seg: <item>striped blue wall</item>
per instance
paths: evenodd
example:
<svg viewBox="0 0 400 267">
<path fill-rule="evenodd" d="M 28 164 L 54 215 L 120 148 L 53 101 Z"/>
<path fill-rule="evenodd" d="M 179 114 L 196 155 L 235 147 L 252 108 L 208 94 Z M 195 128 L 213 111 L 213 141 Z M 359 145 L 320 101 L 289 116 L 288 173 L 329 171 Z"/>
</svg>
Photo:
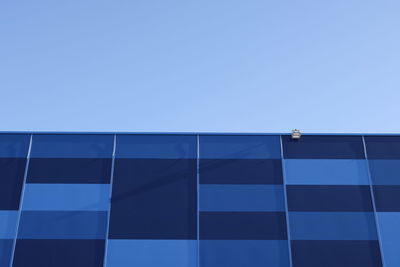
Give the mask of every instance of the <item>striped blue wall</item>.
<svg viewBox="0 0 400 267">
<path fill-rule="evenodd" d="M 299 140 L 292 140 L 289 136 L 279 135 L 113 134 L 0 134 L 0 267 L 18 266 L 64 267 L 122 267 L 129 266 L 152 267 L 322 267 L 396 267 L 400 266 L 400 151 L 400 136 L 322 135 L 305 135 Z"/>
</svg>

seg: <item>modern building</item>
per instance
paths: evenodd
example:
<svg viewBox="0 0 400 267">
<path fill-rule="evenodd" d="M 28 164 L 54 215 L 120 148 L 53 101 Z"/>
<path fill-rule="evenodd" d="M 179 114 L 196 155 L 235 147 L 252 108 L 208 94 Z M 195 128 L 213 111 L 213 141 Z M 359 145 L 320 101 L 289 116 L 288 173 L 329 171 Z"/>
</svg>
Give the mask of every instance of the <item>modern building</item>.
<svg viewBox="0 0 400 267">
<path fill-rule="evenodd" d="M 251 267 L 400 267 L 400 135 L 303 135 L 296 141 L 290 135 L 268 134 L 105 134 L 83 133 L 78 134 L 58 133 L 0 133 L 0 267 Z"/>
</svg>

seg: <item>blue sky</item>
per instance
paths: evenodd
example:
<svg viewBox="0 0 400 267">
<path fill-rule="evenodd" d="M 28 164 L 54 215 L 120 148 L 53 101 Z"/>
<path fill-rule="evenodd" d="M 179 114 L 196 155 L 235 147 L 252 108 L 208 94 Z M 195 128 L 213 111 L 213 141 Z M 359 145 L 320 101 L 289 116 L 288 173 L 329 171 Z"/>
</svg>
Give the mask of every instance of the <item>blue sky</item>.
<svg viewBox="0 0 400 267">
<path fill-rule="evenodd" d="M 234 0 L 208 1 L 120 0 L 116 1 L 86 0 L 60 1 L 0 1 L 0 130 L 57 131 L 108 131 L 285 132 L 297 127 L 306 132 L 400 133 L 400 1 L 337 0 L 333 1 L 308 0 L 302 1 L 242 1 Z"/>
</svg>

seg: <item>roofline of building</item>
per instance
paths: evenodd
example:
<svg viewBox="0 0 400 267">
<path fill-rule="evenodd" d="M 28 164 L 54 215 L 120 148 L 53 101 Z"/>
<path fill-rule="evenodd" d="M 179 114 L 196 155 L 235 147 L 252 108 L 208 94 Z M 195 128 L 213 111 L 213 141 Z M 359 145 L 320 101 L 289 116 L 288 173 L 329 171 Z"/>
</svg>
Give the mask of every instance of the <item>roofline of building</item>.
<svg viewBox="0 0 400 267">
<path fill-rule="evenodd" d="M 251 132 L 125 132 L 95 131 L 90 132 L 80 131 L 0 131 L 0 134 L 86 134 L 90 135 L 99 134 L 110 135 L 114 134 L 127 135 L 244 135 L 242 136 L 251 135 L 263 135 L 267 136 L 286 135 L 290 135 L 290 132 L 280 133 Z M 332 135 L 355 136 L 400 136 L 400 133 L 303 133 L 302 131 L 302 135 Z"/>
</svg>

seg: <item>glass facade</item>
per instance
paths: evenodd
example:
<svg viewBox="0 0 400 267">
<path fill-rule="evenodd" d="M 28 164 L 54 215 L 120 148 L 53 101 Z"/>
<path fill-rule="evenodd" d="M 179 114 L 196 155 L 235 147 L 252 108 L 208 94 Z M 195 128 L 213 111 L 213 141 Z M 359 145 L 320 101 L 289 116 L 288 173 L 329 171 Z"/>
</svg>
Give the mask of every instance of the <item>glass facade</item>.
<svg viewBox="0 0 400 267">
<path fill-rule="evenodd" d="M 0 134 L 0 267 L 123 267 L 128 266 L 151 267 L 400 267 L 400 136 L 386 135 L 304 135 L 298 140 L 294 140 L 288 135 L 181 134 L 41 134 Z"/>
</svg>

